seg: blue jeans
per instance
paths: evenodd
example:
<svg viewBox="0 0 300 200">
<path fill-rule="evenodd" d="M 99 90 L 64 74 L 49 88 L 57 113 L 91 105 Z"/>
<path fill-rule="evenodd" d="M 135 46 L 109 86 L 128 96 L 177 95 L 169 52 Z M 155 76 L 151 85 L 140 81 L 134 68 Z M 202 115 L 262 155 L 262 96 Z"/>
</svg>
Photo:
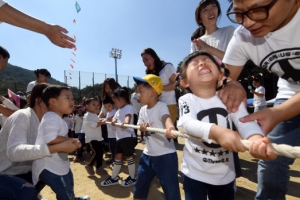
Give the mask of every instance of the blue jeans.
<svg viewBox="0 0 300 200">
<path fill-rule="evenodd" d="M 85 133 L 79 133 L 78 135 L 78 139 L 81 143 L 81 147 L 77 149 L 76 154 L 76 155 L 78 158 L 82 158 L 83 154 L 83 149 L 85 145 Z"/>
<path fill-rule="evenodd" d="M 284 199 L 288 189 L 289 185 L 289 165 L 293 165 L 294 159 L 289 158 L 281 156 L 278 156 L 276 160 L 269 161 L 265 161 L 261 160 L 258 164 L 258 188 L 257 193 L 255 199 L 273 199 L 279 200 Z M 279 123 L 268 135 L 272 142 L 278 144 L 287 144 L 293 146 L 300 146 L 300 114 L 288 120 Z M 274 106 L 276 106 L 284 102 L 286 99 L 276 99 Z"/>
<path fill-rule="evenodd" d="M 209 200 L 233 200 L 234 198 L 234 181 L 230 182 L 229 184 L 223 185 L 213 185 L 192 179 L 183 174 L 183 185 L 185 193 L 185 200 L 207 200 L 207 195 L 209 198 Z"/>
<path fill-rule="evenodd" d="M 167 154 L 160 156 L 149 156 L 143 153 L 141 156 L 138 168 L 137 177 L 137 181 L 134 187 L 134 198 L 143 199 L 147 198 L 151 182 L 155 176 L 159 179 L 161 185 L 165 195 L 166 200 L 180 200 L 180 195 L 178 175 L 178 160 L 176 152 L 174 153 Z"/>
<path fill-rule="evenodd" d="M 57 200 L 72 200 L 74 197 L 74 184 L 73 175 L 71 170 L 69 170 L 68 174 L 62 176 L 54 174 L 51 172 L 45 169 L 44 169 L 40 175 L 39 178 L 42 180 L 55 192 Z"/>
<path fill-rule="evenodd" d="M 38 194 L 38 192 L 35 188 L 35 187 L 32 183 L 32 175 L 30 171 L 29 173 L 25 174 L 26 177 L 22 177 L 7 175 L 0 175 L 0 199 L 11 200 L 21 200 L 36 199 Z M 27 180 L 27 176 L 31 179 Z"/>
</svg>

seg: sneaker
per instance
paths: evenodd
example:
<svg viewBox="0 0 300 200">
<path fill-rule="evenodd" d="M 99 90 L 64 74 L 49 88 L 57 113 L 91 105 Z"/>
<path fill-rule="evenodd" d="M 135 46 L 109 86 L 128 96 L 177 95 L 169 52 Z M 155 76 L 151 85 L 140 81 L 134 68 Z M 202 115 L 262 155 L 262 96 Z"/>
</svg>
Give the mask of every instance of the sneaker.
<svg viewBox="0 0 300 200">
<path fill-rule="evenodd" d="M 127 180 L 122 181 L 121 186 L 124 187 L 128 187 L 135 184 L 136 182 L 136 178 L 132 179 L 131 176 L 129 176 L 125 179 Z"/>
<path fill-rule="evenodd" d="M 94 168 L 93 170 L 93 166 L 91 166 L 87 164 L 86 163 L 85 168 L 87 171 L 89 175 L 94 175 L 95 173 Z"/>
<path fill-rule="evenodd" d="M 90 200 L 90 197 L 88 196 L 84 196 L 82 197 L 76 197 L 73 199 L 78 200 Z"/>
<path fill-rule="evenodd" d="M 106 175 L 107 173 L 107 172 L 102 166 L 96 169 L 96 173 L 99 175 Z"/>
<path fill-rule="evenodd" d="M 108 186 L 115 185 L 119 184 L 118 179 L 119 179 L 118 175 L 114 180 L 111 176 L 109 177 L 104 181 L 101 182 L 101 186 Z"/>
</svg>

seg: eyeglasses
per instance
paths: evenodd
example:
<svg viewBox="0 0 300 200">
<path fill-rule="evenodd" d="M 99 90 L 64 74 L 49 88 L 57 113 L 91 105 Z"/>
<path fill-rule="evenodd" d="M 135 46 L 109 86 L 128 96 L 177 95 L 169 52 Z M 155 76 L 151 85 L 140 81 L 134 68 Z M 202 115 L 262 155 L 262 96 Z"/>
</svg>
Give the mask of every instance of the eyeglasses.
<svg viewBox="0 0 300 200">
<path fill-rule="evenodd" d="M 230 12 L 230 11 L 233 7 L 233 2 L 228 9 L 226 14 L 230 21 L 234 23 L 243 24 L 245 15 L 250 19 L 253 21 L 259 21 L 267 19 L 269 16 L 269 11 L 272 7 L 278 0 L 272 0 L 271 3 L 265 6 L 263 6 L 251 9 L 245 12 Z"/>
</svg>

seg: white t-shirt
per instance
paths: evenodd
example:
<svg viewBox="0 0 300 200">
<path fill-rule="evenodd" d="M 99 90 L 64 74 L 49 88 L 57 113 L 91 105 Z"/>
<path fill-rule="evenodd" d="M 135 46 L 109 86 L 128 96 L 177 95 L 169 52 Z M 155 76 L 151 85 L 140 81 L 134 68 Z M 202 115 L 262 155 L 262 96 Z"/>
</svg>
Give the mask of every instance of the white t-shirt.
<svg viewBox="0 0 300 200">
<path fill-rule="evenodd" d="M 133 117 L 134 111 L 132 106 L 128 104 L 122 108 L 117 110 L 114 116 L 114 119 L 117 119 L 117 123 L 124 123 L 126 115 L 128 114 L 132 115 L 131 116 L 130 124 L 133 124 Z M 133 129 L 131 128 L 126 128 L 124 129 L 120 127 L 116 126 L 116 139 L 119 140 L 123 138 L 130 137 L 136 137 Z"/>
<path fill-rule="evenodd" d="M 33 81 L 29 83 L 27 87 L 26 93 L 27 95 L 31 94 L 31 92 L 34 87 L 35 86 L 39 83 L 37 81 Z"/>
<path fill-rule="evenodd" d="M 178 126 L 184 128 L 188 134 L 199 137 L 204 133 L 192 133 L 188 131 L 197 123 L 197 126 L 203 126 L 207 128 L 207 124 L 215 124 L 226 128 L 230 128 L 228 118 L 235 124 L 242 138 L 247 138 L 253 134 L 264 134 L 256 122 L 242 123 L 238 119 L 248 114 L 242 102 L 237 112 L 229 114 L 228 113 L 225 106 L 217 95 L 208 99 L 203 99 L 198 97 L 193 94 L 187 94 L 179 98 L 179 102 L 180 116 Z M 213 185 L 223 185 L 232 182 L 235 178 L 235 172 L 232 152 L 230 152 L 218 145 L 213 144 L 191 139 L 186 139 L 185 144 L 181 167 L 184 174 L 190 178 Z M 210 131 L 211 126 L 208 126 L 209 127 L 208 131 Z M 194 123 L 188 123 L 192 121 Z"/>
<path fill-rule="evenodd" d="M 138 101 L 138 94 L 135 92 L 131 94 L 131 101 L 132 105 L 136 111 L 137 113 L 135 114 L 138 114 L 139 113 L 142 106 Z"/>
<path fill-rule="evenodd" d="M 81 133 L 81 130 L 83 121 L 83 117 L 78 115 L 79 114 L 76 114 L 74 119 L 75 129 L 75 133 Z"/>
<path fill-rule="evenodd" d="M 172 64 L 168 63 L 169 64 L 166 64 L 164 68 L 159 72 L 159 76 L 162 80 L 163 85 L 166 85 L 170 83 L 170 78 L 173 74 L 177 74 L 176 73 L 174 66 Z M 172 105 L 177 104 L 176 101 L 175 94 L 175 90 L 170 90 L 172 91 L 162 91 L 161 95 L 159 97 L 159 101 L 166 103 L 168 105 Z"/>
<path fill-rule="evenodd" d="M 144 136 L 144 138 L 146 142 L 146 146 L 143 152 L 147 155 L 152 156 L 158 156 L 176 152 L 173 139 L 167 139 L 164 135 L 164 134 L 152 132 L 146 132 Z M 150 127 L 160 128 L 165 129 L 165 126 L 162 121 L 162 116 L 166 115 L 170 115 L 169 112 L 168 108 L 166 104 L 158 101 L 155 106 L 150 109 L 147 109 L 147 105 L 143 106 L 140 111 L 138 123 L 137 122 L 138 125 L 144 122 L 148 123 Z"/>
<path fill-rule="evenodd" d="M 21 109 L 12 114 L 6 121 L 0 132 L 0 174 L 12 175 L 16 175 L 28 173 L 32 170 L 32 161 L 47 156 L 51 156 L 47 144 L 35 145 L 36 138 L 38 133 L 38 127 L 40 122 L 36 114 L 32 108 L 27 108 L 25 109 Z"/>
<path fill-rule="evenodd" d="M 200 39 L 207 43 L 207 44 L 224 52 L 225 52 L 230 41 L 234 33 L 235 29 L 233 26 L 228 26 L 226 27 L 220 28 L 211 34 L 209 35 L 204 35 L 200 37 Z M 192 42 L 191 44 L 191 48 L 190 53 L 194 52 L 198 50 L 197 46 Z"/>
<path fill-rule="evenodd" d="M 255 107 L 260 106 L 265 106 L 266 104 L 266 100 L 264 95 L 262 98 L 261 98 L 254 94 L 254 99 L 253 104 Z M 255 89 L 255 92 L 262 94 L 266 95 L 265 94 L 265 89 L 264 87 L 260 85 L 260 86 Z"/>
<path fill-rule="evenodd" d="M 73 117 L 67 116 L 66 116 L 62 119 L 66 122 L 68 129 L 72 129 L 74 121 Z"/>
<path fill-rule="evenodd" d="M 108 138 L 116 138 L 116 126 L 112 126 L 111 124 L 107 124 Z M 114 108 L 111 112 L 107 112 L 106 117 L 107 118 L 113 118 L 117 110 L 115 109 Z"/>
<path fill-rule="evenodd" d="M 38 133 L 35 144 L 38 145 L 47 144 L 55 139 L 59 136 L 68 137 L 68 129 L 67 125 L 63 119 L 57 114 L 53 112 L 48 111 L 42 119 L 38 129 Z M 49 157 L 42 158 L 34 161 L 33 163 L 32 170 L 33 181 L 34 185 L 38 182 L 40 173 L 45 169 L 57 175 L 66 175 L 69 171 L 70 167 L 70 163 L 68 157 L 68 153 L 64 152 L 57 152 L 59 153 L 54 153 Z"/>
<path fill-rule="evenodd" d="M 83 120 L 81 130 L 80 132 L 83 133 L 85 133 L 85 126 L 84 122 L 86 118 L 87 114 L 86 112 L 83 116 Z"/>
<path fill-rule="evenodd" d="M 92 112 L 87 112 L 86 115 L 83 120 L 85 135 L 85 140 L 87 144 L 93 140 L 99 141 L 103 141 L 102 133 L 101 128 L 101 126 L 96 127 L 100 121 L 97 115 L 98 114 L 90 113 Z"/>
<path fill-rule="evenodd" d="M 250 59 L 258 66 L 271 71 L 280 77 L 278 83 L 279 90 L 278 88 L 277 98 L 289 98 L 295 94 L 300 88 L 300 39 L 299 35 L 300 31 L 300 9 L 290 22 L 282 28 L 263 37 L 257 38 L 252 36 L 250 32 L 242 26 L 238 27 L 234 34 L 233 38 L 230 42 L 224 57 L 223 62 L 233 66 L 244 66 L 248 59 Z"/>
</svg>

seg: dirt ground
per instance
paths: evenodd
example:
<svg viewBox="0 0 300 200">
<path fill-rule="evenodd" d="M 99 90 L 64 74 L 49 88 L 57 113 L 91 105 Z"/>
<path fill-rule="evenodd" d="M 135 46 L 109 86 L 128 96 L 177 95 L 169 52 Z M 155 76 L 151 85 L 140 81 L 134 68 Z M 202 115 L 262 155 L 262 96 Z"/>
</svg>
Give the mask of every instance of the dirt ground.
<svg viewBox="0 0 300 200">
<path fill-rule="evenodd" d="M 122 199 L 126 200 L 133 199 L 133 186 L 126 188 L 121 187 L 120 185 L 116 185 L 108 187 L 103 187 L 99 184 L 108 177 L 108 175 L 98 176 L 100 175 L 90 176 L 89 177 L 84 167 L 84 160 L 79 163 L 75 163 L 71 162 L 71 168 L 74 174 L 75 188 L 75 192 L 76 196 L 90 195 L 91 200 L 105 200 Z M 241 163 L 243 176 L 237 179 L 237 192 L 235 198 L 237 200 L 252 200 L 255 195 L 257 187 L 257 160 L 252 158 L 248 152 L 244 153 L 240 153 L 239 155 Z M 290 174 L 290 186 L 288 191 L 287 200 L 293 200 L 300 199 L 300 159 L 297 159 L 291 167 Z M 148 200 L 161 200 L 165 199 L 162 189 L 157 179 L 155 178 L 151 186 L 148 197 Z M 42 194 L 43 198 L 47 200 L 55 200 L 55 195 L 48 186 L 43 189 Z M 180 166 L 182 155 L 182 151 L 184 144 L 184 139 L 179 138 L 179 142 L 176 146 Z M 135 159 L 137 167 L 140 156 L 146 144 L 139 143 L 136 148 L 136 154 Z M 127 164 L 123 164 L 119 175 L 123 181 L 128 175 L 128 169 Z M 184 194 L 181 175 L 179 170 L 178 176 L 180 184 L 181 199 L 184 200 Z M 104 161 L 104 168 L 107 169 L 109 174 L 111 175 L 112 169 L 112 165 L 107 165 Z M 72 160 L 74 156 L 69 156 L 70 160 Z M 106 160 L 109 158 L 103 158 Z"/>
</svg>

